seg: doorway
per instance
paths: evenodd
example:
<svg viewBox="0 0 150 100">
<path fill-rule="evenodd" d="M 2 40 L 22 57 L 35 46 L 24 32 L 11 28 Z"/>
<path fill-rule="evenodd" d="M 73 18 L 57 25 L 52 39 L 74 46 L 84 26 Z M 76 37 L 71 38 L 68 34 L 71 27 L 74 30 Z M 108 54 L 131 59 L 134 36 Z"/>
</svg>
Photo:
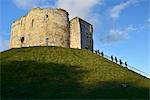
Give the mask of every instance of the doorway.
<svg viewBox="0 0 150 100">
<path fill-rule="evenodd" d="M 21 40 L 21 48 L 23 45 L 24 41 L 24 37 L 21 37 L 20 42 Z"/>
</svg>

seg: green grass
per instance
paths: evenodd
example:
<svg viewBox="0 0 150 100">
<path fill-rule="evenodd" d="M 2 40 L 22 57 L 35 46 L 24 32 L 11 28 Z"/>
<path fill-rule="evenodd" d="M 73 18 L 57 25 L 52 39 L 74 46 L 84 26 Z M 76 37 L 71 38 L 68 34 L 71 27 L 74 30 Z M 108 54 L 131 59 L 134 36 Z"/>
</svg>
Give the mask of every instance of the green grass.
<svg viewBox="0 0 150 100">
<path fill-rule="evenodd" d="M 112 62 L 89 51 L 85 50 L 71 49 L 67 48 L 55 47 L 32 47 L 28 48 L 13 49 L 0 53 L 1 83 L 1 99 L 37 99 L 58 98 L 56 99 L 63 98 L 89 98 L 112 99 L 149 99 L 150 79 L 142 76 L 126 68 L 124 68 Z M 123 83 L 127 84 L 127 88 L 123 88 L 122 85 Z"/>
</svg>

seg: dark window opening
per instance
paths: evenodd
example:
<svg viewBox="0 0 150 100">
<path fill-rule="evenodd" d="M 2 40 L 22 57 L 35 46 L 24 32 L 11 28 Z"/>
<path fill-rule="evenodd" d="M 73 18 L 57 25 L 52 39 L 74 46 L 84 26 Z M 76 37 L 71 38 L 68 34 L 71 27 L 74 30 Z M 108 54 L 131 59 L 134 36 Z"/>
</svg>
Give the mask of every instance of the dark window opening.
<svg viewBox="0 0 150 100">
<path fill-rule="evenodd" d="M 24 37 L 21 37 L 21 43 L 25 42 L 24 41 Z"/>
<path fill-rule="evenodd" d="M 46 18 L 48 18 L 48 15 L 46 15 Z"/>
<path fill-rule="evenodd" d="M 32 26 L 33 28 L 34 21 L 32 18 Z"/>
<path fill-rule="evenodd" d="M 21 40 L 21 48 L 23 45 L 24 41 L 24 37 L 21 37 L 20 42 Z"/>
</svg>

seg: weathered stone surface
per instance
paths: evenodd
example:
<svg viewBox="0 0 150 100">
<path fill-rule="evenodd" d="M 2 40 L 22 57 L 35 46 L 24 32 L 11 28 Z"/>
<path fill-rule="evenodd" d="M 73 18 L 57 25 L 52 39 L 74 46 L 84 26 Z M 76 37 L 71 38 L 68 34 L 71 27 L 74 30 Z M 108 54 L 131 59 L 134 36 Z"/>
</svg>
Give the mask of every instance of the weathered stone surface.
<svg viewBox="0 0 150 100">
<path fill-rule="evenodd" d="M 10 46 L 11 48 L 20 47 L 32 46 L 41 45 L 41 46 L 48 45 L 52 45 L 65 47 L 69 47 L 69 21 L 68 14 L 65 10 L 57 9 L 46 9 L 34 8 L 24 17 L 12 24 L 11 44 Z M 21 38 L 24 37 L 24 39 L 21 43 Z"/>
<path fill-rule="evenodd" d="M 33 8 L 27 15 L 22 17 L 18 20 L 13 23 L 12 26 L 11 37 L 10 44 L 10 48 L 15 48 L 33 46 L 56 46 L 76 48 L 83 48 L 87 47 L 87 49 L 91 50 L 93 49 L 92 34 L 92 30 L 91 32 L 92 26 L 92 25 L 79 18 L 74 18 L 73 20 L 69 21 L 68 12 L 62 9 L 41 8 Z M 88 40 L 87 38 L 88 36 Z"/>
<path fill-rule="evenodd" d="M 84 48 L 89 50 L 93 50 L 93 29 L 92 25 L 85 21 L 77 17 L 73 19 L 70 21 L 70 47 L 73 48 L 80 48 L 78 49 Z"/>
</svg>

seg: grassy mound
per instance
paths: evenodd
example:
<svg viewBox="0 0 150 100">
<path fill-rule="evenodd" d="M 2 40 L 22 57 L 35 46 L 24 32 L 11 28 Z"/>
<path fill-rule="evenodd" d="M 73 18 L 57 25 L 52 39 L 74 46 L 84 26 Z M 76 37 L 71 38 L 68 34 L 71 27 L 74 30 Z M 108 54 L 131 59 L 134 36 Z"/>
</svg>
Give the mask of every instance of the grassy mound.
<svg viewBox="0 0 150 100">
<path fill-rule="evenodd" d="M 85 50 L 71 49 L 67 48 L 55 47 L 32 47 L 28 48 L 13 49 L 0 53 L 1 75 L 1 98 L 6 99 L 14 99 L 12 98 L 19 99 L 36 99 L 59 98 L 105 98 L 107 99 L 112 98 L 117 99 L 115 98 L 133 99 L 149 99 L 150 79 L 142 76 L 134 72 L 120 66 L 112 62 L 89 51 Z"/>
</svg>

